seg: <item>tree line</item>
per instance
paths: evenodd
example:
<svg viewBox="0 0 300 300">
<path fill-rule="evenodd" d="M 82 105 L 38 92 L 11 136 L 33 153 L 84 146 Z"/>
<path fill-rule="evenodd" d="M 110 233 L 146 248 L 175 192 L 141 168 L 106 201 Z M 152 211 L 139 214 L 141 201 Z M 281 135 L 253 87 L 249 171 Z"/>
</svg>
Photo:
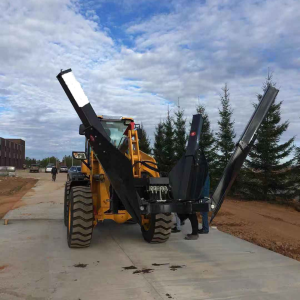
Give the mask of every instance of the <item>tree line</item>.
<svg viewBox="0 0 300 300">
<path fill-rule="evenodd" d="M 281 200 L 290 201 L 299 195 L 300 167 L 300 147 L 294 147 L 295 136 L 284 143 L 280 142 L 281 135 L 288 130 L 289 125 L 288 121 L 281 122 L 281 110 L 282 102 L 274 101 L 265 119 L 258 130 L 256 140 L 240 173 L 231 190 L 231 194 L 247 199 L 260 200 Z M 196 108 L 196 112 L 202 114 L 203 120 L 202 132 L 199 145 L 208 162 L 212 190 L 215 188 L 235 148 L 235 137 L 233 113 L 230 103 L 229 87 L 225 83 L 220 98 L 220 102 L 218 126 L 218 131 L 214 132 L 211 128 L 209 118 L 204 105 L 199 104 Z M 158 123 L 156 127 L 153 148 L 151 148 L 149 139 L 144 128 L 140 144 L 140 150 L 153 154 L 157 162 L 159 170 L 163 173 L 168 173 L 185 152 L 187 141 L 186 129 L 189 125 L 184 115 L 184 111 L 179 108 L 172 116 L 168 110 L 166 119 Z M 269 85 L 276 87 L 270 72 L 262 86 L 262 92 L 258 93 L 256 103 L 253 104 L 255 109 Z"/>
<path fill-rule="evenodd" d="M 294 146 L 295 136 L 284 143 L 280 141 L 282 134 L 288 130 L 289 125 L 288 121 L 281 122 L 281 110 L 282 102 L 274 101 L 265 119 L 258 130 L 256 140 L 240 173 L 231 189 L 231 193 L 242 198 L 257 200 L 276 200 L 280 199 L 288 201 L 300 196 L 300 147 Z M 211 128 L 210 120 L 204 105 L 199 104 L 194 111 L 203 115 L 203 124 L 199 147 L 204 154 L 208 163 L 212 190 L 215 188 L 235 148 L 235 137 L 233 113 L 230 103 L 229 87 L 225 83 L 220 98 L 220 102 L 218 126 L 218 131 L 214 132 Z M 151 154 L 155 157 L 160 171 L 164 175 L 168 174 L 173 167 L 185 152 L 187 141 L 187 129 L 190 125 L 184 115 L 184 110 L 179 108 L 173 115 L 168 110 L 166 119 L 159 122 L 156 127 L 153 148 L 142 124 L 139 142 L 140 149 L 146 153 Z M 72 160 L 71 156 L 65 155 L 61 163 L 55 156 L 40 160 L 33 159 L 26 157 L 25 162 L 27 166 L 37 162 L 42 167 L 46 167 L 49 162 L 66 165 L 69 169 L 72 165 L 80 165 L 80 161 Z M 253 104 L 255 109 L 269 85 L 276 87 L 270 72 L 262 86 L 262 90 L 257 96 L 257 101 Z"/>
<path fill-rule="evenodd" d="M 56 157 L 54 156 L 49 157 L 39 160 L 32 158 L 26 157 L 25 160 L 24 165 L 25 163 L 27 168 L 28 168 L 33 164 L 39 164 L 41 168 L 45 168 L 49 163 L 55 164 L 57 167 L 62 166 L 67 166 L 69 169 L 72 165 L 75 166 L 80 166 L 82 161 L 73 159 L 71 155 L 65 155 L 61 161 Z"/>
</svg>

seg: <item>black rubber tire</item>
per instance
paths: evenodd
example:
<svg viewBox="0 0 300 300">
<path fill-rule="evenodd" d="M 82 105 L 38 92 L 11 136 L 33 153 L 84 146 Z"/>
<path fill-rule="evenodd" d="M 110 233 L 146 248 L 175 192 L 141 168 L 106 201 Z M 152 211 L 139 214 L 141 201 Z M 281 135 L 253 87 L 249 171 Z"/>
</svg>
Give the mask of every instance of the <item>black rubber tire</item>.
<svg viewBox="0 0 300 300">
<path fill-rule="evenodd" d="M 144 239 L 149 243 L 162 243 L 166 242 L 169 238 L 171 233 L 172 225 L 172 215 L 170 214 L 152 214 L 150 217 L 149 226 L 147 231 L 143 226 L 141 228 Z"/>
<path fill-rule="evenodd" d="M 68 208 L 69 202 L 70 186 L 70 182 L 67 181 L 65 185 L 64 200 L 64 222 L 65 226 L 68 226 Z"/>
<path fill-rule="evenodd" d="M 90 187 L 83 186 L 71 187 L 69 198 L 69 208 L 68 221 L 67 234 L 68 246 L 71 248 L 82 248 L 89 247 L 91 242 L 93 229 L 93 204 L 92 195 Z"/>
</svg>

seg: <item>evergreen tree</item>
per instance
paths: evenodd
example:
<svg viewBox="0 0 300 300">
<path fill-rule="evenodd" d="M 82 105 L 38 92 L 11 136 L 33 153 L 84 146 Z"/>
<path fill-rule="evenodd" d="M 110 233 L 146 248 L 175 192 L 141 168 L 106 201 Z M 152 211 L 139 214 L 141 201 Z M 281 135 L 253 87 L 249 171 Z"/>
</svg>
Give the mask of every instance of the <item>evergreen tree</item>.
<svg viewBox="0 0 300 300">
<path fill-rule="evenodd" d="M 294 163 L 295 161 L 295 166 L 300 168 L 300 147 L 295 147 L 295 156 Z"/>
<path fill-rule="evenodd" d="M 175 160 L 176 162 L 185 154 L 187 138 L 186 131 L 186 119 L 184 119 L 184 111 L 179 109 L 178 110 L 175 114 L 176 118 L 174 122 L 175 127 L 174 130 L 174 144 L 175 150 L 174 148 L 175 156 Z"/>
<path fill-rule="evenodd" d="M 155 138 L 153 151 L 154 155 L 154 157 L 158 165 L 158 169 L 162 172 L 166 172 L 166 170 L 164 162 L 165 161 L 164 152 L 165 139 L 164 126 L 163 122 L 159 122 L 155 129 Z"/>
<path fill-rule="evenodd" d="M 293 168 L 293 176 L 295 184 L 294 188 L 295 194 L 296 197 L 297 195 L 299 200 L 300 192 L 300 156 L 300 147 L 295 147 L 294 165 Z M 299 204 L 299 209 L 300 207 L 300 202 Z"/>
<path fill-rule="evenodd" d="M 174 142 L 175 137 L 174 132 L 173 118 L 170 115 L 169 109 L 168 112 L 167 118 L 163 125 L 164 127 L 164 145 L 163 149 L 164 155 L 164 160 L 165 170 L 166 172 L 170 172 L 176 162 Z"/>
<path fill-rule="evenodd" d="M 235 121 L 232 121 L 232 117 L 233 111 L 230 106 L 229 89 L 226 83 L 223 89 L 222 87 L 223 93 L 221 97 L 221 109 L 219 109 L 220 120 L 218 122 L 219 128 L 219 132 L 216 134 L 217 138 L 217 144 L 216 142 L 218 152 L 217 173 L 217 177 L 220 178 L 227 164 L 230 159 L 232 154 L 235 147 L 234 139 L 236 135 L 235 135 L 233 126 Z"/>
<path fill-rule="evenodd" d="M 139 149 L 145 153 L 148 154 L 152 153 L 151 152 L 150 142 L 146 132 L 142 124 L 141 124 L 140 128 L 139 145 Z"/>
<path fill-rule="evenodd" d="M 217 161 L 218 157 L 216 151 L 216 140 L 214 136 L 214 134 L 210 127 L 210 122 L 207 114 L 203 105 L 198 105 L 197 109 L 197 113 L 201 114 L 203 118 L 202 132 L 201 133 L 200 141 L 199 146 L 200 144 L 200 149 L 203 151 L 207 161 L 209 168 L 210 177 L 211 181 L 211 187 L 215 187 L 216 183 L 216 173 Z"/>
<path fill-rule="evenodd" d="M 294 146 L 293 147 L 294 138 L 289 139 L 287 142 L 280 144 L 280 138 L 284 132 L 288 129 L 289 124 L 288 120 L 281 124 L 281 108 L 282 102 L 278 103 L 273 103 L 265 119 L 262 123 L 257 133 L 257 139 L 249 155 L 249 158 L 246 162 L 246 180 L 244 183 L 244 191 L 246 196 L 253 199 L 268 200 L 276 200 L 278 197 L 286 199 L 290 199 L 293 197 L 294 189 L 294 181 L 292 176 L 291 167 L 293 163 L 293 159 L 287 159 L 293 150 Z M 275 86 L 275 84 L 272 80 L 272 74 L 269 73 L 263 86 L 263 91 L 265 92 L 269 85 Z M 263 97 L 259 93 L 258 98 L 259 102 Z"/>
</svg>

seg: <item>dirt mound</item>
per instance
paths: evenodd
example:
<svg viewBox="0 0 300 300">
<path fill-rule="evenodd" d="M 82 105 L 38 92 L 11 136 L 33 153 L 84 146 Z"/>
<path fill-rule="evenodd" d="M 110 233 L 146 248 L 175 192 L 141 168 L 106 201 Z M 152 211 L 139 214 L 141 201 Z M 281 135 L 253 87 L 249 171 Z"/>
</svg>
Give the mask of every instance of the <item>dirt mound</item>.
<svg viewBox="0 0 300 300">
<path fill-rule="evenodd" d="M 219 230 L 233 235 L 273 251 L 300 261 L 300 214 L 294 208 L 281 205 L 272 204 L 265 202 L 250 201 L 246 202 L 229 199 L 224 202 L 220 213 L 214 220 L 212 225 L 217 226 Z"/>
<path fill-rule="evenodd" d="M 35 185 L 38 180 L 36 179 L 31 178 L 11 177 L 0 177 L 0 219 L 10 210 L 15 206 L 26 193 L 29 190 Z"/>
</svg>

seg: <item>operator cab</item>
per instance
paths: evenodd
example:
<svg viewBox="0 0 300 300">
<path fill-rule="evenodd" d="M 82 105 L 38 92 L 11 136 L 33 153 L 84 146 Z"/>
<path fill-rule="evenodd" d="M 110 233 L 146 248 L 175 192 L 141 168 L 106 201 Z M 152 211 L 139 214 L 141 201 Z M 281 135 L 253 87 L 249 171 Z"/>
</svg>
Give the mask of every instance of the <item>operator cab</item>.
<svg viewBox="0 0 300 300">
<path fill-rule="evenodd" d="M 128 118 L 111 116 L 98 116 L 101 121 L 103 127 L 106 132 L 110 138 L 112 143 L 115 147 L 119 148 L 124 140 L 124 136 L 126 133 L 127 129 L 130 129 L 132 125 L 134 128 L 134 122 L 132 118 Z"/>
<path fill-rule="evenodd" d="M 120 152 L 124 154 L 128 152 L 128 139 L 127 134 L 128 130 L 132 129 L 136 126 L 133 119 L 124 117 L 116 116 L 108 116 L 102 115 L 98 117 L 100 120 L 105 131 L 110 138 L 110 142 L 117 148 L 118 148 Z M 89 166 L 90 162 L 90 155 L 92 150 L 86 138 L 85 145 L 85 151 L 87 158 L 86 162 Z M 84 135 L 85 128 L 82 123 L 79 127 L 79 134 Z M 87 173 L 89 171 L 85 167 L 83 173 Z"/>
<path fill-rule="evenodd" d="M 115 147 L 120 149 L 121 145 L 123 144 L 126 139 L 126 134 L 128 129 L 134 129 L 135 125 L 134 120 L 131 118 L 122 117 L 114 116 L 106 116 L 102 115 L 104 116 L 98 116 L 106 133 L 107 133 L 111 140 L 110 141 Z M 79 128 L 79 134 L 84 136 L 84 132 L 85 128 L 82 123 Z"/>
</svg>

